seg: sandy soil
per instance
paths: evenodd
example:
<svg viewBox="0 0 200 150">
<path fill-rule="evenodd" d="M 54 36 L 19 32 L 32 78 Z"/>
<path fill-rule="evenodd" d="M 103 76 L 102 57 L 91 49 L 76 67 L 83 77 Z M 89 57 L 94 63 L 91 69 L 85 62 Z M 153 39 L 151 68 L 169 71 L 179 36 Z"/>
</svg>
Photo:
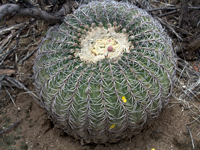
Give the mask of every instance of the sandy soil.
<svg viewBox="0 0 200 150">
<path fill-rule="evenodd" d="M 1 109 L 0 124 L 0 128 L 1 130 L 10 126 L 19 120 L 22 120 L 16 127 L 1 135 L 0 136 L 0 149 L 16 150 L 20 149 L 25 150 L 34 150 L 38 149 L 45 150 L 101 150 L 115 150 L 119 149 L 126 150 L 149 150 L 154 147 L 157 150 L 192 150 L 192 145 L 190 136 L 188 131 L 185 125 L 191 122 L 191 118 L 188 114 L 188 110 L 184 110 L 184 107 L 180 104 L 173 100 L 171 102 L 163 111 L 159 118 L 152 124 L 148 126 L 145 126 L 144 130 L 139 134 L 129 139 L 123 140 L 116 144 L 102 145 L 91 144 L 85 145 L 81 145 L 81 142 L 76 140 L 68 135 L 64 133 L 59 129 L 55 127 L 53 123 L 48 117 L 46 113 L 35 101 L 31 96 L 23 91 L 17 90 L 19 91 L 8 91 L 13 94 L 16 106 L 11 102 L 5 91 L 2 91 L 0 102 L 6 105 Z M 197 135 L 199 130 L 199 123 L 194 123 L 189 127 L 191 131 L 196 149 L 200 149 L 200 139 Z M 34 86 L 32 84 L 27 87 L 31 90 L 34 90 Z"/>
</svg>

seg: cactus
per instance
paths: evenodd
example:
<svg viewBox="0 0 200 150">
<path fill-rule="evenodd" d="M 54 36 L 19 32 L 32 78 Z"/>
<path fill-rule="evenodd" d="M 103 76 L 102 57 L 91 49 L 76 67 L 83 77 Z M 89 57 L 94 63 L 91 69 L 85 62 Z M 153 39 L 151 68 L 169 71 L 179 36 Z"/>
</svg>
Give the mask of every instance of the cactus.
<svg viewBox="0 0 200 150">
<path fill-rule="evenodd" d="M 72 14 L 66 16 L 62 24 L 49 29 L 37 53 L 34 67 L 35 83 L 38 95 L 40 99 L 39 104 L 46 109 L 49 115 L 55 123 L 66 132 L 71 135 L 88 143 L 110 143 L 117 142 L 122 139 L 138 133 L 142 128 L 144 124 L 156 118 L 167 103 L 172 92 L 175 66 L 175 59 L 171 41 L 160 24 L 145 11 L 127 3 L 108 1 L 101 2 L 95 1 L 82 5 Z"/>
</svg>

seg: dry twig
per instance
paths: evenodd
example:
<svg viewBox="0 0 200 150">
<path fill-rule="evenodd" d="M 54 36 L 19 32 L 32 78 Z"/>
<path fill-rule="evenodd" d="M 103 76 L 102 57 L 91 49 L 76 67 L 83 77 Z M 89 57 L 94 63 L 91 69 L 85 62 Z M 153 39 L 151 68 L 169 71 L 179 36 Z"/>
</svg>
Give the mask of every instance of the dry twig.
<svg viewBox="0 0 200 150">
<path fill-rule="evenodd" d="M 6 132 L 16 126 L 22 121 L 20 120 L 19 120 L 11 126 L 4 130 L 0 132 L 0 134 L 2 134 Z"/>
<path fill-rule="evenodd" d="M 5 75 L 1 75 L 3 76 L 0 76 L 0 94 L 1 92 L 2 86 L 2 82 L 5 77 Z"/>
<path fill-rule="evenodd" d="M 22 83 L 15 79 L 14 78 L 5 76 L 3 81 L 2 82 L 3 85 L 6 86 L 12 85 L 17 88 L 20 89 L 22 89 L 28 92 L 33 98 L 38 99 L 39 99 L 35 94 L 27 89 Z"/>
<path fill-rule="evenodd" d="M 30 22 L 25 22 L 23 23 L 17 24 L 10 27 L 0 29 L 0 35 L 6 34 L 10 32 L 12 32 L 12 30 L 17 30 L 21 27 L 24 26 L 25 23 L 26 25 Z"/>
<path fill-rule="evenodd" d="M 145 10 L 149 12 L 160 10 L 176 10 L 182 8 L 180 7 L 159 7 L 161 8 L 147 9 Z M 199 10 L 200 8 L 200 7 L 188 7 L 189 10 Z"/>
<path fill-rule="evenodd" d="M 16 4 L 5 4 L 1 6 L 0 7 L 0 20 L 4 19 L 2 18 L 8 15 L 13 13 L 23 16 L 28 16 L 38 19 L 42 20 L 46 20 L 50 22 L 51 23 L 56 23 L 61 22 L 62 18 L 61 18 L 57 16 L 55 16 L 46 12 L 46 11 L 39 10 L 38 8 L 23 8 Z"/>
<path fill-rule="evenodd" d="M 188 24 L 188 0 L 181 0 L 181 4 L 180 15 L 179 23 L 179 27 L 182 27 L 187 28 L 183 26 L 185 25 L 183 24 Z"/>
<path fill-rule="evenodd" d="M 38 50 L 38 47 L 36 48 L 31 52 L 27 54 L 26 55 L 26 56 L 21 59 L 18 63 L 21 64 L 31 56 Z"/>
<path fill-rule="evenodd" d="M 200 46 L 200 35 L 194 38 L 195 40 L 192 41 L 184 47 L 183 48 L 179 48 L 182 49 L 182 51 L 188 51 L 193 52 L 199 48 Z"/>
<path fill-rule="evenodd" d="M 15 107 L 16 105 L 12 97 L 9 92 L 8 92 L 6 88 L 5 89 L 6 91 L 14 105 Z"/>
<path fill-rule="evenodd" d="M 168 28 L 173 32 L 171 33 L 174 33 L 177 37 L 178 38 L 182 41 L 183 40 L 173 28 L 164 20 L 158 17 L 154 17 L 162 23 L 160 24 L 162 24 Z"/>
<path fill-rule="evenodd" d="M 190 135 L 192 144 L 193 150 L 195 150 L 195 148 L 192 135 L 190 130 L 189 127 L 185 124 L 186 127 Z"/>
<path fill-rule="evenodd" d="M 180 9 L 180 7 L 161 7 L 159 8 L 149 9 L 145 10 L 149 12 L 160 10 L 173 10 Z"/>
<path fill-rule="evenodd" d="M 175 10 L 168 12 L 158 16 L 161 17 L 159 18 L 163 17 L 174 14 L 175 13 L 180 12 L 178 10 Z"/>
<path fill-rule="evenodd" d="M 27 25 L 28 24 L 24 23 L 23 26 L 20 27 L 18 31 L 12 31 L 14 32 L 10 34 L 12 35 L 8 37 L 8 40 L 7 38 L 5 42 L 4 40 L 2 44 L 1 42 L 1 46 L 2 50 L 0 52 L 1 56 L 0 54 L 1 61 L 0 59 L 0 66 L 2 65 L 6 58 L 16 50 L 18 49 L 19 39 L 20 39 L 20 35 L 22 31 Z M 6 47 L 6 44 L 9 44 L 14 37 L 16 38 L 16 42 L 12 48 L 10 48 L 10 49 Z M 5 53 L 1 54 L 6 48 L 7 50 Z"/>
</svg>

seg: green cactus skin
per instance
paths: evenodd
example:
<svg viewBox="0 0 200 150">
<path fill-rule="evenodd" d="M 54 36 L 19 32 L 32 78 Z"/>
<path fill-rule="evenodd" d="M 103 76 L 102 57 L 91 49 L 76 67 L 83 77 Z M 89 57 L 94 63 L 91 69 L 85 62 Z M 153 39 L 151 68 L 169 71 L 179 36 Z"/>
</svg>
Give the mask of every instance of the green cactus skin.
<svg viewBox="0 0 200 150">
<path fill-rule="evenodd" d="M 159 22 L 154 19 L 145 11 L 127 3 L 108 1 L 100 2 L 96 1 L 88 4 L 80 6 L 74 13 L 65 17 L 65 21 L 59 26 L 52 27 L 47 33 L 37 53 L 36 60 L 34 66 L 34 71 L 36 88 L 40 99 L 39 104 L 46 109 L 52 120 L 56 123 L 66 132 L 71 135 L 88 143 L 110 143 L 117 142 L 122 139 L 138 133 L 145 123 L 152 120 L 158 116 L 164 105 L 168 103 L 172 91 L 175 72 L 175 57 L 170 39 L 164 31 Z M 107 30 L 109 26 L 114 27 L 117 33 L 126 35 L 127 39 L 130 44 L 129 51 L 125 51 L 114 60 L 106 57 L 95 62 L 89 62 L 81 60 L 79 56 L 74 55 L 82 52 L 82 46 L 81 41 L 85 39 L 90 32 L 95 32 L 95 28 L 103 28 Z M 87 41 L 91 44 L 93 42 Z"/>
</svg>

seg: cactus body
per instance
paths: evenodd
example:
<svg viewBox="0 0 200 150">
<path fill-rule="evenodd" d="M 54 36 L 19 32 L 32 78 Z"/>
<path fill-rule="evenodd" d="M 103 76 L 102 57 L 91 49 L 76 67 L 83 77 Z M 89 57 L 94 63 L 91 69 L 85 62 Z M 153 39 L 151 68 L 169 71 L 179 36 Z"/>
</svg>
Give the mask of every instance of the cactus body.
<svg viewBox="0 0 200 150">
<path fill-rule="evenodd" d="M 167 103 L 172 90 L 175 64 L 174 54 L 170 40 L 158 22 L 150 16 L 147 12 L 127 3 L 120 3 L 113 1 L 98 2 L 96 1 L 79 7 L 74 13 L 65 17 L 65 21 L 59 26 L 55 26 L 48 31 L 37 53 L 34 69 L 36 87 L 40 99 L 39 103 L 43 106 L 54 121 L 66 132 L 86 142 L 103 143 L 107 143 L 116 142 L 126 137 L 130 137 L 138 132 L 146 122 L 153 119 L 158 116 L 163 106 Z"/>
</svg>

